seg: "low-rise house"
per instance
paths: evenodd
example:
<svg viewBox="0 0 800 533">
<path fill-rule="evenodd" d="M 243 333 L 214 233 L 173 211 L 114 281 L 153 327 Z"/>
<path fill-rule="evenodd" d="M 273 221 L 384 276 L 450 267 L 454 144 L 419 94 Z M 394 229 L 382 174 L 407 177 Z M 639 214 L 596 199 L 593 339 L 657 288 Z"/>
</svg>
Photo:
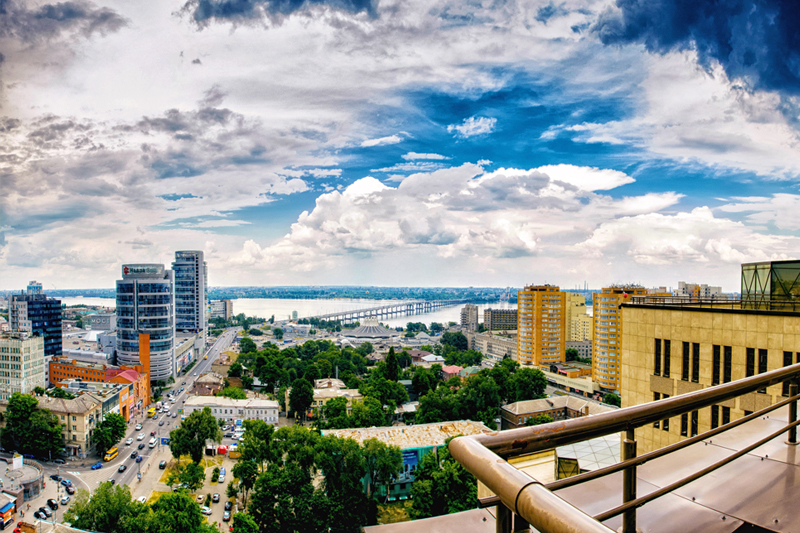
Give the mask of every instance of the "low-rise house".
<svg viewBox="0 0 800 533">
<path fill-rule="evenodd" d="M 224 397 L 189 396 L 184 405 L 184 415 L 188 416 L 195 411 L 201 411 L 207 406 L 216 418 L 226 422 L 232 422 L 237 419 L 250 420 L 262 420 L 269 424 L 278 424 L 279 403 L 273 400 L 257 399 L 248 399 L 240 400 Z"/>
<path fill-rule="evenodd" d="M 458 377 L 460 372 L 463 370 L 463 367 L 456 365 L 450 365 L 442 367 L 442 380 L 445 382 L 454 377 Z"/>
<path fill-rule="evenodd" d="M 501 429 L 512 429 L 525 426 L 528 421 L 540 415 L 548 415 L 555 421 L 576 418 L 593 415 L 617 409 L 613 406 L 579 398 L 569 395 L 563 396 L 554 396 L 542 399 L 522 401 L 502 406 L 500 411 L 501 421 Z"/>
</svg>

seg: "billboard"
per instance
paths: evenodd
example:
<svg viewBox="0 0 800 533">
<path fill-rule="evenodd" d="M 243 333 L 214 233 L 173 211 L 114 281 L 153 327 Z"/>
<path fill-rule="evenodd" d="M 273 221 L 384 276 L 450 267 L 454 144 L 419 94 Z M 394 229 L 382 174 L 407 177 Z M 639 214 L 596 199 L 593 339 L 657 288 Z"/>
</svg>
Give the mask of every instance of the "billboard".
<svg viewBox="0 0 800 533">
<path fill-rule="evenodd" d="M 21 454 L 15 453 L 13 457 L 12 464 L 12 469 L 17 470 L 17 469 L 21 469 L 23 466 L 23 457 Z"/>
</svg>

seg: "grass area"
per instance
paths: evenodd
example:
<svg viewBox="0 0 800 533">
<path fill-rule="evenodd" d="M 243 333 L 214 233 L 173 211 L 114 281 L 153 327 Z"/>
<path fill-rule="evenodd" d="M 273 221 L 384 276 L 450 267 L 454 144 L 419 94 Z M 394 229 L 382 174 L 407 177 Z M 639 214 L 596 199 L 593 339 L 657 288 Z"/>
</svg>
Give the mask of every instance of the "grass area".
<svg viewBox="0 0 800 533">
<path fill-rule="evenodd" d="M 216 455 L 218 456 L 211 457 L 205 456 L 201 461 L 201 466 L 205 468 L 213 468 L 214 466 L 218 466 L 222 465 L 223 459 L 223 455 Z"/>
<path fill-rule="evenodd" d="M 167 494 L 169 494 L 167 492 L 153 491 L 147 501 L 147 505 L 151 505 L 157 501 L 162 495 Z"/>
<path fill-rule="evenodd" d="M 410 517 L 408 511 L 411 506 L 411 500 L 407 500 L 378 505 L 378 524 L 386 524 L 409 521 Z"/>
</svg>

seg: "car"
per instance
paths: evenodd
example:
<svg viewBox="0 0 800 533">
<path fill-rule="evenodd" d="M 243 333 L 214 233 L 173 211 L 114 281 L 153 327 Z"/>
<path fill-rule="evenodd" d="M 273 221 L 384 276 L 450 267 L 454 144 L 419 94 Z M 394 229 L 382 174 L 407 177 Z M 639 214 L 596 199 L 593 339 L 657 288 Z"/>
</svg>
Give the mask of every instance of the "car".
<svg viewBox="0 0 800 533">
<path fill-rule="evenodd" d="M 141 450 L 145 448 L 145 444 L 144 443 L 140 443 L 138 446 L 138 449 Z"/>
<path fill-rule="evenodd" d="M 56 464 L 62 465 L 66 463 L 66 461 L 65 460 L 61 458 L 58 458 L 54 460 L 53 463 Z"/>
<path fill-rule="evenodd" d="M 127 469 L 127 465 L 123 464 L 121 464 L 118 469 L 118 473 L 119 471 L 121 473 L 126 471 Z"/>
<path fill-rule="evenodd" d="M 217 503 L 220 501 L 220 497 L 219 493 L 214 493 L 212 496 L 212 501 L 213 503 Z"/>
<path fill-rule="evenodd" d="M 23 457 L 26 458 L 30 459 L 34 459 L 36 457 L 32 454 L 23 454 Z"/>
<path fill-rule="evenodd" d="M 70 496 L 66 495 L 61 498 L 61 505 L 67 505 L 70 501 Z"/>
<path fill-rule="evenodd" d="M 164 424 L 164 420 L 161 420 L 158 425 L 161 426 L 165 425 Z"/>
<path fill-rule="evenodd" d="M 58 504 L 56 500 L 54 499 L 48 499 L 46 502 L 49 507 L 53 510 L 57 510 L 58 508 Z"/>
<path fill-rule="evenodd" d="M 172 416 L 172 418 L 177 418 L 177 413 L 173 413 Z"/>
<path fill-rule="evenodd" d="M 225 502 L 224 509 L 225 511 L 229 511 L 232 509 L 233 505 L 231 501 L 229 500 Z"/>
<path fill-rule="evenodd" d="M 33 514 L 35 518 L 40 520 L 44 520 L 47 518 L 45 513 L 38 510 L 36 510 Z"/>
<path fill-rule="evenodd" d="M 143 461 L 143 455 L 142 457 L 141 455 L 136 458 L 136 463 L 139 463 Z"/>
<path fill-rule="evenodd" d="M 141 441 L 142 440 L 145 438 L 145 434 L 143 433 L 139 433 L 137 436 L 137 440 Z"/>
<path fill-rule="evenodd" d="M 193 375 L 196 376 L 198 375 L 196 371 Z"/>
<path fill-rule="evenodd" d="M 135 428 L 137 431 L 141 430 L 143 426 L 142 425 L 141 423 L 137 423 L 137 426 L 136 424 Z"/>
<path fill-rule="evenodd" d="M 226 433 L 225 432 L 224 437 L 229 438 L 233 438 L 234 436 L 234 434 L 229 432 L 230 433 Z"/>
<path fill-rule="evenodd" d="M 148 499 L 144 496 L 140 496 L 142 497 L 137 498 L 137 501 L 143 504 L 145 504 L 147 500 Z"/>
<path fill-rule="evenodd" d="M 130 455 L 131 460 L 132 459 L 134 459 L 138 456 L 138 452 L 137 451 L 133 451 Z"/>
<path fill-rule="evenodd" d="M 69 479 L 65 478 L 61 480 L 61 484 L 65 486 L 66 487 L 70 487 L 72 486 L 72 482 Z"/>
<path fill-rule="evenodd" d="M 201 494 L 197 494 L 196 499 L 198 503 L 202 503 L 204 501 L 205 497 Z"/>
<path fill-rule="evenodd" d="M 75 488 L 72 486 L 67 486 L 66 489 L 67 493 L 71 495 L 75 493 Z"/>
<path fill-rule="evenodd" d="M 185 381 L 180 384 L 183 386 L 187 385 L 186 384 L 186 381 Z"/>
<path fill-rule="evenodd" d="M 47 518 L 51 517 L 53 513 L 52 512 L 49 508 L 43 506 L 38 509 L 40 512 L 44 513 Z"/>
<path fill-rule="evenodd" d="M 130 446 L 133 442 L 133 438 L 130 437 L 126 439 L 125 444 L 126 446 Z"/>
<path fill-rule="evenodd" d="M 102 468 L 104 463 L 98 462 L 94 464 L 93 464 L 91 468 L 92 470 L 96 470 Z"/>
<path fill-rule="evenodd" d="M 223 514 L 222 520 L 226 522 L 230 520 L 231 516 L 231 515 L 230 511 L 225 510 Z"/>
<path fill-rule="evenodd" d="M 156 432 L 154 429 L 152 432 L 151 430 L 150 436 L 153 437 L 151 436 L 156 436 Z"/>
<path fill-rule="evenodd" d="M 163 469 L 165 469 L 167 465 L 167 461 L 165 460 L 161 460 L 159 464 L 159 469 L 165 470 Z"/>
<path fill-rule="evenodd" d="M 50 477 L 50 479 L 60 482 L 62 479 L 60 475 L 56 474 L 52 474 Z"/>
<path fill-rule="evenodd" d="M 205 515 L 211 515 L 213 511 L 212 510 L 212 509 L 206 506 L 201 506 L 201 513 Z"/>
<path fill-rule="evenodd" d="M 109 478 L 107 481 L 113 486 L 115 485 L 115 480 L 113 478 Z"/>
</svg>

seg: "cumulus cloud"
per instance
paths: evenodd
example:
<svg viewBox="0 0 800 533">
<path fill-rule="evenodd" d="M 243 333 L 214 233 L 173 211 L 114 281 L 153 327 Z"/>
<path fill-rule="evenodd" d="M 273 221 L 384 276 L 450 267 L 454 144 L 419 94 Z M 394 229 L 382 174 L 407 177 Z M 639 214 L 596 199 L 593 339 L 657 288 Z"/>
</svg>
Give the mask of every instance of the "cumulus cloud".
<svg viewBox="0 0 800 533">
<path fill-rule="evenodd" d="M 265 21 L 270 21 L 275 24 L 279 24 L 287 17 L 293 14 L 310 10 L 314 8 L 326 8 L 353 14 L 364 13 L 372 17 L 377 15 L 377 0 L 251 0 L 247 1 L 235 0 L 189 0 L 184 5 L 181 11 L 189 14 L 194 22 L 201 28 L 206 26 L 213 22 L 228 22 L 236 24 L 244 24 Z"/>
<path fill-rule="evenodd" d="M 26 43 L 34 43 L 39 41 L 57 39 L 63 35 L 78 34 L 88 38 L 96 34 L 104 35 L 117 31 L 128 24 L 127 20 L 110 8 L 100 8 L 91 2 L 78 0 L 42 5 L 28 10 L 24 3 L 13 0 L 4 0 L 0 5 L 0 37 L 9 37 L 19 39 Z"/>
<path fill-rule="evenodd" d="M 401 143 L 404 139 L 400 136 L 395 134 L 395 135 L 388 136 L 379 138 L 366 140 L 361 143 L 361 147 L 371 147 L 389 145 Z"/>
<path fill-rule="evenodd" d="M 719 210 L 728 213 L 741 213 L 747 221 L 763 228 L 770 226 L 783 230 L 794 231 L 800 230 L 800 195 L 784 193 L 777 193 L 767 197 L 745 197 L 733 198 L 731 202 L 720 206 Z"/>
<path fill-rule="evenodd" d="M 426 160 L 445 160 L 450 158 L 443 155 L 438 154 L 434 153 L 423 153 L 409 152 L 401 156 L 403 159 L 412 161 L 421 159 Z"/>
<path fill-rule="evenodd" d="M 459 137 L 465 138 L 488 134 L 494 131 L 497 119 L 488 117 L 473 117 L 466 118 L 461 124 L 452 124 L 447 127 L 447 131 Z"/>
</svg>

